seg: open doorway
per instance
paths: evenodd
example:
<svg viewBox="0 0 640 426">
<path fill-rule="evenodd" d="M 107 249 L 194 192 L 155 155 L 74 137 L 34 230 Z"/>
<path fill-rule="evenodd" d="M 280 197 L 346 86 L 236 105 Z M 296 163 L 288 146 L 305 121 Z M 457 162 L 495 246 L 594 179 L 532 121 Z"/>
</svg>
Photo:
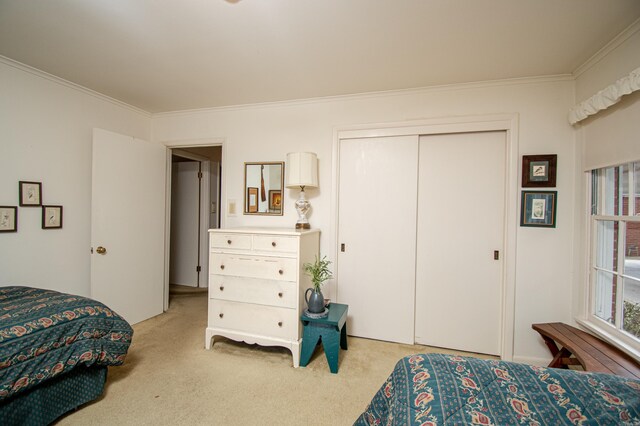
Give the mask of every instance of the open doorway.
<svg viewBox="0 0 640 426">
<path fill-rule="evenodd" d="M 205 294 L 208 286 L 208 230 L 218 228 L 220 223 L 221 154 L 222 150 L 221 146 L 211 146 L 209 147 L 183 147 L 171 150 L 171 203 L 169 274 L 169 305 L 174 295 Z"/>
</svg>

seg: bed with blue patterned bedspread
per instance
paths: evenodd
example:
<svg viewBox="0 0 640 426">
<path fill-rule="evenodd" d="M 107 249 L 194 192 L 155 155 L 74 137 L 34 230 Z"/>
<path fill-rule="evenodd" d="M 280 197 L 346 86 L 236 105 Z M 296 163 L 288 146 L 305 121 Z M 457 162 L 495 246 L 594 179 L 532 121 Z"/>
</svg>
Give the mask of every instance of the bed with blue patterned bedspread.
<svg viewBox="0 0 640 426">
<path fill-rule="evenodd" d="M 65 412 L 100 396 L 106 379 L 107 366 L 121 365 L 124 361 L 133 335 L 132 327 L 121 317 L 102 303 L 85 297 L 29 287 L 0 287 L 0 417 L 4 424 L 47 424 Z"/>
<path fill-rule="evenodd" d="M 640 425 L 640 381 L 613 375 L 547 368 L 496 360 L 483 360 L 475 358 L 440 354 L 421 354 L 406 357 L 398 362 L 392 373 L 374 397 L 364 413 L 356 420 L 355 425 L 590 425 Z"/>
</svg>

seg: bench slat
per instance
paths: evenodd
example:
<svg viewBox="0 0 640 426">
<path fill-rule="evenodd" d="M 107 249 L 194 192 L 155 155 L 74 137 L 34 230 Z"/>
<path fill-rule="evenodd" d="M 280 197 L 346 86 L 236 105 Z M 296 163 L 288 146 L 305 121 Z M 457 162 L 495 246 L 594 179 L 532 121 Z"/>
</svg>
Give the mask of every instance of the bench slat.
<svg viewBox="0 0 640 426">
<path fill-rule="evenodd" d="M 544 337 L 551 339 L 573 354 L 586 371 L 600 372 L 620 375 L 625 377 L 640 378 L 640 366 L 629 355 L 588 333 L 563 323 L 546 323 L 542 324 L 533 324 L 532 328 L 537 331 Z"/>
<path fill-rule="evenodd" d="M 579 330 L 563 324 L 555 326 L 556 330 L 560 332 L 572 342 L 572 347 L 576 348 L 572 351 L 573 355 L 582 361 L 586 371 L 596 371 L 616 374 L 624 376 L 628 376 L 629 372 L 626 368 L 620 366 L 616 359 L 619 354 L 612 353 L 609 356 L 600 349 L 587 340 L 591 336 Z M 599 342 L 592 339 L 594 344 Z"/>
<path fill-rule="evenodd" d="M 578 329 L 572 327 L 574 333 L 578 335 L 588 344 L 593 348 L 589 349 L 590 354 L 596 358 L 601 362 L 606 363 L 615 363 L 616 365 L 615 370 L 618 375 L 626 375 L 617 371 L 625 371 L 629 373 L 634 377 L 639 373 L 639 368 L 637 363 L 629 355 L 605 342 L 597 337 Z M 565 325 L 565 327 L 571 327 L 566 325 Z M 613 366 L 610 367 L 614 370 Z"/>
<path fill-rule="evenodd" d="M 562 323 L 556 323 L 549 326 L 552 331 L 550 331 L 549 336 L 571 352 L 580 362 L 583 366 L 585 370 L 590 371 L 603 372 L 612 374 L 613 373 L 617 373 L 609 366 L 597 360 L 592 354 L 585 350 L 586 348 L 582 339 L 581 339 L 570 330 L 565 328 Z"/>
</svg>

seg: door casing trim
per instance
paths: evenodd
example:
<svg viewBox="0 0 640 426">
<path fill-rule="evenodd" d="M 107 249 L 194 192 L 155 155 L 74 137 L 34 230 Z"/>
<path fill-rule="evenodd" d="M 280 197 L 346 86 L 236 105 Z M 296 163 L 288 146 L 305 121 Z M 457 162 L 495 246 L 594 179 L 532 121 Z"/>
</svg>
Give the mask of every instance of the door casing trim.
<svg viewBox="0 0 640 426">
<path fill-rule="evenodd" d="M 165 313 L 169 308 L 169 285 L 170 251 L 171 204 L 171 159 L 173 151 L 181 148 L 198 147 L 221 147 L 221 156 L 220 165 L 222 170 L 220 178 L 221 179 L 220 192 L 220 200 L 226 200 L 226 180 L 225 176 L 226 167 L 224 167 L 225 155 L 225 138 L 211 138 L 209 139 L 181 140 L 177 141 L 161 141 L 159 142 L 167 147 L 166 163 L 167 173 L 166 172 L 165 193 L 165 250 L 164 273 L 165 280 L 164 285 L 164 304 L 163 309 Z M 226 220 L 226 214 L 220 214 L 220 228 L 224 227 Z"/>
</svg>

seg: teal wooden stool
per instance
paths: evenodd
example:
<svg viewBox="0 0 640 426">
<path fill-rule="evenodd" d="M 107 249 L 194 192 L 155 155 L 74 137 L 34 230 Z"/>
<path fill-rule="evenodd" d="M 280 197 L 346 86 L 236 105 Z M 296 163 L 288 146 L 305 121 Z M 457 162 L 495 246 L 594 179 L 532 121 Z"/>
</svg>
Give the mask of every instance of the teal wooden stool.
<svg viewBox="0 0 640 426">
<path fill-rule="evenodd" d="M 311 318 L 303 314 L 301 318 L 304 328 L 300 364 L 303 367 L 307 365 L 319 341 L 321 340 L 331 373 L 338 373 L 338 357 L 340 348 L 347 350 L 347 328 L 346 324 L 348 305 L 335 303 L 329 305 L 329 312 L 327 317 L 323 318 Z"/>
</svg>

